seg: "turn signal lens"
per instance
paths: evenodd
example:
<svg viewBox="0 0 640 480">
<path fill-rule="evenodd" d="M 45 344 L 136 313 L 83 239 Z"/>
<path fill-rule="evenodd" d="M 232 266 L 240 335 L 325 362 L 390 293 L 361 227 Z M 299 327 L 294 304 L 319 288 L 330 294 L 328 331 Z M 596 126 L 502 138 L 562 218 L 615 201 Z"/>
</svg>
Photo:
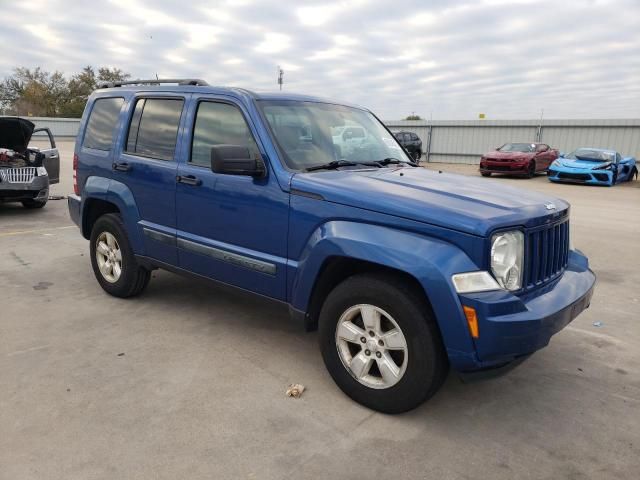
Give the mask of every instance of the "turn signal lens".
<svg viewBox="0 0 640 480">
<path fill-rule="evenodd" d="M 469 330 L 472 338 L 476 339 L 479 337 L 479 333 L 478 322 L 476 312 L 474 308 L 466 306 L 462 306 L 467 320 Z"/>
</svg>

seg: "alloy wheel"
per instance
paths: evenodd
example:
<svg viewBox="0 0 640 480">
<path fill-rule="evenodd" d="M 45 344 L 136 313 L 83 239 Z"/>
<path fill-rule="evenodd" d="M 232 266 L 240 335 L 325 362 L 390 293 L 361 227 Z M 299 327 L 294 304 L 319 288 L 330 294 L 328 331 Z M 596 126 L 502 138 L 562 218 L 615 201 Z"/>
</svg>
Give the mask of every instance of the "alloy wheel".
<svg viewBox="0 0 640 480">
<path fill-rule="evenodd" d="M 110 283 L 116 283 L 122 275 L 122 252 L 118 243 L 114 235 L 108 232 L 103 232 L 97 237 L 95 254 L 99 270 L 104 279 Z"/>
<path fill-rule="evenodd" d="M 368 387 L 376 389 L 384 389 L 389 388 L 398 383 L 406 372 L 408 357 L 408 346 L 404 335 L 398 324 L 391 315 L 380 308 L 369 304 L 359 304 L 349 308 L 341 315 L 336 328 L 336 344 L 339 356 L 344 366 L 357 381 Z"/>
</svg>

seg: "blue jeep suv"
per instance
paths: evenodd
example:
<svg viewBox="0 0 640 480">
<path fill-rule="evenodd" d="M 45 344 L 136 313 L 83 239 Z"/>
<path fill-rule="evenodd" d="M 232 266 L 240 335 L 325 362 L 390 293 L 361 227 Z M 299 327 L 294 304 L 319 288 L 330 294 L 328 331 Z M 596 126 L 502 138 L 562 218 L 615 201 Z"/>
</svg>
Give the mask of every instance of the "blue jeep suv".
<svg viewBox="0 0 640 480">
<path fill-rule="evenodd" d="M 346 394 L 370 408 L 391 413 L 411 410 L 436 392 L 450 367 L 465 374 L 502 371 L 549 343 L 550 338 L 590 305 L 595 279 L 585 256 L 570 247 L 569 205 L 561 200 L 492 182 L 418 168 L 386 127 L 369 110 L 343 103 L 290 94 L 258 94 L 243 89 L 211 87 L 201 80 L 152 80 L 103 85 L 90 96 L 82 119 L 74 154 L 74 190 L 68 201 L 70 215 L 90 244 L 91 262 L 98 282 L 111 296 L 128 297 L 142 293 L 153 269 L 159 268 L 225 283 L 286 304 L 291 315 L 308 329 L 318 329 L 322 357 L 333 379 Z M 365 131 L 355 142 L 339 134 L 350 126 Z"/>
</svg>

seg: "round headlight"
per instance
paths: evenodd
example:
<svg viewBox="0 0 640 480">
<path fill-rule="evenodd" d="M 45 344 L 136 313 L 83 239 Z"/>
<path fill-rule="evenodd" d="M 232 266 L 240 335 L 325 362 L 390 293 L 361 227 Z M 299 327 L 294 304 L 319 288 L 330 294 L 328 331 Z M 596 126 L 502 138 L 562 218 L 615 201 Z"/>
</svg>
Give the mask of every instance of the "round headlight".
<svg viewBox="0 0 640 480">
<path fill-rule="evenodd" d="M 520 289 L 522 285 L 523 257 L 524 247 L 524 236 L 521 231 L 499 232 L 492 237 L 491 246 L 491 270 L 499 285 L 503 288 L 511 291 Z"/>
</svg>

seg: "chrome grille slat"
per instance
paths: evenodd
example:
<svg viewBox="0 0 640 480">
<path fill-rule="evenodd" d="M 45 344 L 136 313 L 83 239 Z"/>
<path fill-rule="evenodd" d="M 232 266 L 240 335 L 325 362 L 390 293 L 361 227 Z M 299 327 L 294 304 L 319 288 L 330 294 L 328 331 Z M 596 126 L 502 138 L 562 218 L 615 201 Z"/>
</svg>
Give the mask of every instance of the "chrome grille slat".
<svg viewBox="0 0 640 480">
<path fill-rule="evenodd" d="M 524 263 L 527 270 L 523 276 L 526 280 L 525 289 L 530 289 L 543 284 L 547 281 L 558 276 L 566 268 L 568 260 L 569 238 L 569 220 L 568 219 L 559 223 L 541 228 L 535 229 L 527 234 L 527 245 L 525 250 L 529 256 Z"/>
<path fill-rule="evenodd" d="M 36 175 L 36 167 L 24 167 L 22 168 L 4 168 L 0 169 L 0 176 L 2 181 L 5 182 L 14 184 L 21 183 L 31 183 L 33 179 Z"/>
</svg>

